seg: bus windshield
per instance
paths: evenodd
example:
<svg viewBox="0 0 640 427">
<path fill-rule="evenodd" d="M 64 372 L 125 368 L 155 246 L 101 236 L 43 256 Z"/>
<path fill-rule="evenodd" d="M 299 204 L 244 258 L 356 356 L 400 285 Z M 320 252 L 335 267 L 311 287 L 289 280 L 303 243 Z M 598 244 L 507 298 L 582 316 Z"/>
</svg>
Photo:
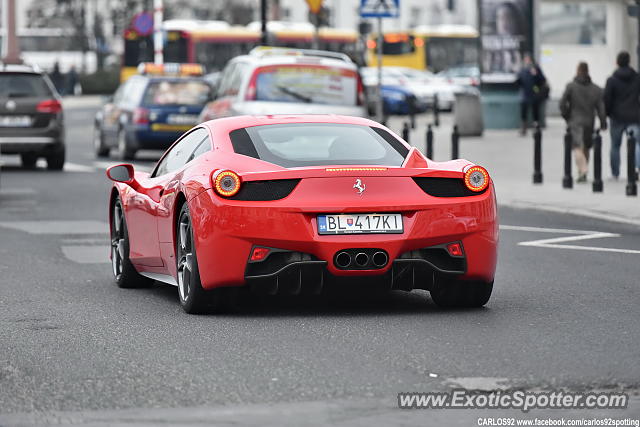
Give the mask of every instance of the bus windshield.
<svg viewBox="0 0 640 427">
<path fill-rule="evenodd" d="M 406 34 L 386 34 L 383 40 L 382 51 L 383 55 L 399 55 L 410 54 L 415 52 L 415 48 L 414 37 Z"/>
</svg>

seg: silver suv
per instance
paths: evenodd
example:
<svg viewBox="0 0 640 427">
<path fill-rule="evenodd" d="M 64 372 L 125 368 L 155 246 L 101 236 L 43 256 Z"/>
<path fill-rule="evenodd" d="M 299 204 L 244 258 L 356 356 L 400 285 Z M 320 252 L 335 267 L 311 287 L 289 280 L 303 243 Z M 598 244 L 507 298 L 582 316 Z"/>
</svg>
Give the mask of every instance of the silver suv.
<svg viewBox="0 0 640 427">
<path fill-rule="evenodd" d="M 233 58 L 224 69 L 220 78 L 215 100 L 207 104 L 200 115 L 201 121 L 230 116 L 239 115 L 298 114 L 336 114 L 365 117 L 366 113 L 363 86 L 356 66 L 345 54 L 323 51 L 296 49 L 257 47 L 248 54 Z"/>
</svg>

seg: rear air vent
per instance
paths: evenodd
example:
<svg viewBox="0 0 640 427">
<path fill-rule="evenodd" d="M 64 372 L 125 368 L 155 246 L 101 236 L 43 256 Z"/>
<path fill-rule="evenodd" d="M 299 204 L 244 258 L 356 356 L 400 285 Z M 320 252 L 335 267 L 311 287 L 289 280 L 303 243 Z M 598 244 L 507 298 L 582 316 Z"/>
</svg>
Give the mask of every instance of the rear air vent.
<svg viewBox="0 0 640 427">
<path fill-rule="evenodd" d="M 486 190 L 479 192 L 474 192 L 468 189 L 465 185 L 463 179 L 459 178 L 448 178 L 426 177 L 418 177 L 413 179 L 420 188 L 426 193 L 435 197 L 459 197 L 472 196 L 484 193 Z"/>
<path fill-rule="evenodd" d="M 235 196 L 227 198 L 231 200 L 254 201 L 270 201 L 283 199 L 289 195 L 300 181 L 300 179 L 287 179 L 283 180 L 275 180 L 251 181 L 243 182 L 240 190 Z"/>
</svg>

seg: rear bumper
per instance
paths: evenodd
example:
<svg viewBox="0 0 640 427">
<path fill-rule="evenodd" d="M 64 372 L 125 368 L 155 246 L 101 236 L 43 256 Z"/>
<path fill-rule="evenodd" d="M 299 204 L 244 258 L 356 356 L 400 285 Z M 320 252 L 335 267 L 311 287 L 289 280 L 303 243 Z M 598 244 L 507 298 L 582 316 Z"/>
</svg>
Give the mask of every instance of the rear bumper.
<svg viewBox="0 0 640 427">
<path fill-rule="evenodd" d="M 424 278 L 424 286 L 412 282 L 412 287 L 426 287 L 434 273 L 454 275 L 462 279 L 492 281 L 495 273 L 498 241 L 497 212 L 493 188 L 481 195 L 441 200 L 417 210 L 402 211 L 404 226 L 404 233 L 396 234 L 320 235 L 317 231 L 316 214 L 290 206 L 266 208 L 264 203 L 246 202 L 241 205 L 223 205 L 210 190 L 200 194 L 189 202 L 193 217 L 199 268 L 203 287 L 207 289 L 223 286 L 241 286 L 255 279 L 269 279 L 250 272 L 248 262 L 253 245 L 277 248 L 299 254 L 300 259 L 293 259 L 293 274 L 303 275 L 310 281 L 322 271 L 323 280 L 342 277 L 375 276 L 398 281 L 398 272 L 411 270 L 408 274 Z M 354 248 L 380 248 L 388 254 L 389 261 L 384 268 L 351 270 L 340 269 L 333 262 L 338 251 Z M 465 269 L 447 269 L 423 254 L 413 252 L 456 241 L 462 242 L 465 254 Z M 289 267 L 274 276 L 290 271 Z M 267 270 L 263 275 L 275 272 Z"/>
<path fill-rule="evenodd" d="M 36 128 L 0 129 L 0 151 L 5 154 L 17 154 L 31 152 L 38 152 L 51 150 L 55 150 L 64 144 L 64 127 L 60 124 L 60 120 L 52 120 L 48 126 L 43 128 Z"/>
</svg>

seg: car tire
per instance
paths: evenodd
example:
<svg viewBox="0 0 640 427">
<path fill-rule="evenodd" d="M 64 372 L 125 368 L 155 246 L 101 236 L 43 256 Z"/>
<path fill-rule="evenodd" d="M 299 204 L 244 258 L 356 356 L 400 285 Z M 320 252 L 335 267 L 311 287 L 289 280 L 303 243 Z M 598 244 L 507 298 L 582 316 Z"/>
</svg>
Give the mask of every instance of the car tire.
<svg viewBox="0 0 640 427">
<path fill-rule="evenodd" d="M 66 151 L 65 146 L 61 146 L 52 153 L 46 156 L 47 165 L 47 169 L 52 170 L 63 170 L 66 158 Z"/>
<path fill-rule="evenodd" d="M 129 242 L 128 229 L 122 204 L 119 196 L 112 205 L 110 230 L 111 244 L 111 257 L 112 269 L 117 286 L 121 288 L 135 288 L 148 287 L 155 281 L 139 274 L 129 259 Z"/>
<path fill-rule="evenodd" d="M 484 306 L 489 300 L 491 296 L 493 287 L 493 282 L 450 280 L 444 280 L 437 283 L 434 288 L 430 291 L 431 297 L 435 304 L 442 308 L 475 308 Z"/>
<path fill-rule="evenodd" d="M 188 205 L 185 201 L 180 210 L 176 227 L 176 266 L 178 286 L 178 292 L 180 303 L 184 311 L 190 314 L 199 314 L 224 311 L 223 309 L 233 304 L 225 300 L 236 294 L 223 288 L 206 291 L 202 286 L 199 272 L 194 235 Z"/>
<path fill-rule="evenodd" d="M 24 169 L 35 169 L 38 158 L 38 155 L 35 153 L 24 153 L 20 155 L 21 159 L 21 163 Z"/>
<path fill-rule="evenodd" d="M 100 158 L 109 157 L 110 149 L 105 145 L 103 132 L 97 123 L 94 126 L 94 133 L 93 140 L 94 150 L 96 157 Z"/>
<path fill-rule="evenodd" d="M 117 138 L 118 146 L 117 144 L 118 159 L 122 161 L 130 161 L 134 159 L 135 155 L 135 150 L 132 149 L 127 142 L 126 133 L 124 129 L 120 129 L 118 132 L 118 140 Z"/>
</svg>

